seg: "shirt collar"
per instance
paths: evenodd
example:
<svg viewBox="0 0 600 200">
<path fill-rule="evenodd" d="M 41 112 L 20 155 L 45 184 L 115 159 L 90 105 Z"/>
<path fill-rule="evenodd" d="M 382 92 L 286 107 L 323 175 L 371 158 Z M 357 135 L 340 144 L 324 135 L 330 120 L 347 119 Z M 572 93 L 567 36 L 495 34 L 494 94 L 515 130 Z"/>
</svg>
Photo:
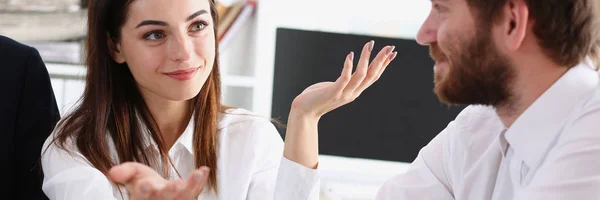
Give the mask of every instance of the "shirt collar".
<svg viewBox="0 0 600 200">
<path fill-rule="evenodd" d="M 598 86 L 599 79 L 598 72 L 594 71 L 586 62 L 570 69 L 536 100 L 512 125 L 505 134 L 505 138 L 514 152 L 514 155 L 521 159 L 532 169 L 537 168 L 549 150 L 551 145 L 562 130 L 562 127 L 569 117 L 569 115 L 575 106 L 582 102 L 582 99 Z"/>
<path fill-rule="evenodd" d="M 190 154 L 194 154 L 193 144 L 193 140 L 194 130 L 195 124 L 194 117 L 191 117 L 186 128 L 180 137 L 176 141 L 172 148 L 178 145 L 182 145 Z M 228 110 L 224 113 L 219 113 L 218 119 L 218 126 L 217 130 L 219 131 L 224 128 L 227 124 L 226 115 L 230 113 L 235 114 L 243 113 L 243 111 L 239 111 L 242 109 L 231 109 L 233 110 Z M 143 134 L 144 140 L 144 149 L 152 148 L 156 149 L 156 143 L 152 138 L 147 128 Z M 138 117 L 138 123 L 140 123 L 140 127 L 145 127 L 145 126 L 141 118 L 142 117 Z"/>
<path fill-rule="evenodd" d="M 189 153 L 194 154 L 193 147 L 193 140 L 194 124 L 193 116 L 188 123 L 188 124 L 181 136 L 178 138 L 171 148 L 171 149 L 175 148 L 179 145 L 182 145 Z M 147 129 L 142 120 L 141 117 L 138 117 L 138 122 L 140 125 L 140 127 L 144 127 L 143 137 L 144 145 L 144 150 L 156 149 L 157 147 L 156 142 L 152 139 L 150 131 Z"/>
<path fill-rule="evenodd" d="M 174 145 L 181 144 L 190 154 L 194 155 L 193 143 L 194 135 L 194 130 L 195 124 L 194 117 L 191 117 L 191 118 L 185 130 L 181 136 L 178 139 Z M 225 114 L 230 113 L 238 113 L 241 111 L 236 110 L 231 111 L 231 112 L 227 111 L 224 113 L 219 112 L 217 119 L 218 119 L 217 131 L 219 131 L 225 127 L 227 123 L 227 120 L 223 120 L 225 119 Z"/>
<path fill-rule="evenodd" d="M 175 143 L 174 145 L 180 144 L 181 145 L 191 154 L 194 155 L 193 142 L 194 129 L 195 125 L 194 121 L 194 117 L 192 117 L 189 122 L 186 128 L 182 134 Z"/>
</svg>

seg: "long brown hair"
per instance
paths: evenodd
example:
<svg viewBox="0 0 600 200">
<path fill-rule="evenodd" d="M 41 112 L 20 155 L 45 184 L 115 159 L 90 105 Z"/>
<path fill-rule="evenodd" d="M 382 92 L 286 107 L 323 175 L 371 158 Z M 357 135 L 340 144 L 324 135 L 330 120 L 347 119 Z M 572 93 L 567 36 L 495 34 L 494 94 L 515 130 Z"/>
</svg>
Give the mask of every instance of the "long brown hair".
<svg viewBox="0 0 600 200">
<path fill-rule="evenodd" d="M 75 109 L 59 123 L 54 140 L 60 148 L 70 152 L 66 145 L 67 141 L 72 140 L 79 151 L 93 166 L 103 173 L 107 173 L 111 167 L 124 162 L 139 162 L 147 165 L 155 169 L 165 177 L 169 177 L 169 164 L 171 164 L 166 147 L 154 121 L 143 99 L 132 75 L 126 63 L 118 64 L 112 59 L 111 54 L 114 49 L 113 41 L 120 41 L 120 31 L 125 22 L 129 5 L 134 0 L 91 0 L 88 6 L 88 27 L 86 41 L 86 58 L 85 63 L 87 67 L 86 84 L 84 93 Z M 219 113 L 223 112 L 226 107 L 221 104 L 220 77 L 218 59 L 218 42 L 215 42 L 215 59 L 212 71 L 198 95 L 190 100 L 193 117 L 195 124 L 193 136 L 195 167 L 208 166 L 210 170 L 208 186 L 217 192 L 217 151 L 217 122 Z M 149 134 L 158 147 L 158 156 L 151 151 L 144 151 L 144 134 Z M 209 0 L 216 40 L 217 12 L 214 0 Z M 107 134 L 111 135 L 118 157 L 118 162 L 112 160 L 108 149 L 110 141 Z M 138 123 L 139 118 L 143 124 Z M 160 156 L 160 160 L 155 159 Z"/>
</svg>

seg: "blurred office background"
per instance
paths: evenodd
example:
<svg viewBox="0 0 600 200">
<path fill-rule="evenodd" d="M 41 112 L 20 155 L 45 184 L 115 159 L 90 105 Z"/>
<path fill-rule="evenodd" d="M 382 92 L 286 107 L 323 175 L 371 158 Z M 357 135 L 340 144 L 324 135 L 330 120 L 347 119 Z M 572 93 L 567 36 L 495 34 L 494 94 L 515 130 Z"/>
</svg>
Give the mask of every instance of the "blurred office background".
<svg viewBox="0 0 600 200">
<path fill-rule="evenodd" d="M 324 116 L 320 125 L 320 148 L 321 156 L 319 170 L 322 180 L 322 200 L 364 200 L 373 199 L 378 189 L 385 180 L 406 170 L 408 165 L 416 156 L 420 148 L 425 145 L 455 117 L 461 108 L 450 108 L 439 103 L 432 91 L 432 62 L 429 58 L 427 47 L 420 46 L 414 41 L 419 27 L 429 13 L 430 1 L 400 0 L 260 0 L 253 1 L 237 0 L 218 0 L 221 23 L 219 27 L 220 59 L 223 81 L 223 101 L 228 105 L 243 108 L 286 122 L 291 100 L 305 88 L 318 81 L 333 81 L 338 76 L 346 55 L 351 51 L 359 53 L 362 45 L 372 39 L 376 41 L 377 50 L 388 44 L 397 46 L 398 56 L 378 82 L 368 90 L 355 102 Z M 0 0 L 0 35 L 4 35 L 37 48 L 46 63 L 61 113 L 65 115 L 76 103 L 84 89 L 83 42 L 86 33 L 86 0 Z"/>
</svg>

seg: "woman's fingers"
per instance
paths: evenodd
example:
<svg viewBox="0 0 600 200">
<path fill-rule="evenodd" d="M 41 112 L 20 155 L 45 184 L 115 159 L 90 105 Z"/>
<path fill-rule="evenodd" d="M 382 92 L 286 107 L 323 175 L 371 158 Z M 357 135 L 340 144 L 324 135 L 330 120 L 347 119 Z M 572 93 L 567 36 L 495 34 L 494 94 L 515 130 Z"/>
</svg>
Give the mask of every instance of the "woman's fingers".
<svg viewBox="0 0 600 200">
<path fill-rule="evenodd" d="M 149 178 L 144 178 L 139 180 L 138 180 L 133 183 L 129 184 L 131 189 L 133 190 L 128 190 L 130 191 L 130 195 L 136 199 L 149 199 L 156 194 L 156 192 L 161 190 L 162 188 L 159 189 L 154 180 L 152 180 Z"/>
<path fill-rule="evenodd" d="M 208 181 L 209 173 L 210 171 L 208 167 L 201 167 L 193 172 L 186 182 L 184 190 L 178 195 L 176 199 L 197 199 L 201 192 L 203 187 Z"/>
<path fill-rule="evenodd" d="M 383 66 L 380 70 L 376 79 L 376 80 L 380 80 L 379 79 L 384 72 L 385 70 L 392 61 L 396 58 L 397 54 L 397 52 L 393 52 L 386 60 L 386 61 Z"/>
<path fill-rule="evenodd" d="M 127 162 L 111 168 L 107 174 L 110 179 L 115 182 L 123 184 L 129 184 L 134 182 L 140 179 L 149 177 L 156 178 L 161 178 L 163 177 L 153 169 L 147 166 L 140 163 L 131 162 Z"/>
<path fill-rule="evenodd" d="M 126 184 L 131 181 L 136 174 L 137 174 L 139 166 L 136 166 L 140 163 L 133 163 L 127 162 L 129 163 L 124 163 L 120 165 L 112 167 L 108 172 L 107 174 L 108 178 L 114 182 L 122 184 Z"/>
<path fill-rule="evenodd" d="M 363 91 L 374 83 L 380 75 L 379 73 L 383 71 L 381 70 L 383 66 L 388 59 L 394 52 L 395 46 L 386 46 L 380 51 L 370 65 L 366 76 L 363 81 L 356 90 L 355 89 L 353 96 L 358 97 Z"/>
<path fill-rule="evenodd" d="M 184 181 L 180 179 L 169 182 L 162 190 L 161 190 L 155 199 L 166 200 L 171 200 L 176 198 L 185 188 L 185 181 Z"/>
<path fill-rule="evenodd" d="M 108 178 L 113 181 L 117 183 L 123 184 L 129 192 L 132 199 L 149 199 L 154 196 L 155 196 L 158 191 L 162 190 L 165 186 L 167 182 L 164 178 L 153 169 L 145 165 L 138 163 L 131 162 L 127 162 L 111 168 L 107 174 Z"/>
<path fill-rule="evenodd" d="M 364 45 L 356 70 L 352 76 L 350 81 L 344 89 L 343 91 L 343 95 L 346 96 L 353 93 L 353 92 L 362 82 L 366 75 L 368 68 L 370 56 L 372 51 L 374 47 L 374 41 L 369 42 Z"/>
<path fill-rule="evenodd" d="M 352 75 L 353 63 L 354 56 L 354 52 L 350 52 L 347 56 L 345 60 L 343 69 L 339 78 L 335 82 L 338 87 L 340 92 L 345 88 L 351 79 Z"/>
<path fill-rule="evenodd" d="M 346 57 L 342 71 L 339 77 L 334 83 L 328 82 L 324 82 L 309 86 L 292 102 L 292 107 L 305 113 L 312 113 L 317 116 L 321 116 L 329 111 L 351 102 L 359 96 L 362 91 L 363 91 L 379 78 L 384 69 L 389 63 L 393 55 L 395 55 L 394 46 L 387 46 L 381 49 L 371 64 L 369 60 L 374 47 L 374 41 L 370 41 L 364 46 L 355 72 L 352 74 L 353 64 L 355 57 L 354 53 L 350 52 Z"/>
</svg>

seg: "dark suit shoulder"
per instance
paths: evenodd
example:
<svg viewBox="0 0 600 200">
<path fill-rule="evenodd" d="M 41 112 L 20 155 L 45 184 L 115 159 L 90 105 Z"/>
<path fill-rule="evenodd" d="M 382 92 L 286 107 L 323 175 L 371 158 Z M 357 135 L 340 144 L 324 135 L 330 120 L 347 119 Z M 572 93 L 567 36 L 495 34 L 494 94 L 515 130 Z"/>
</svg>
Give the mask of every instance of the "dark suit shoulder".
<svg viewBox="0 0 600 200">
<path fill-rule="evenodd" d="M 7 37 L 0 35 L 0 58 L 1 56 L 10 55 L 17 55 L 21 54 L 29 53 L 33 50 L 35 50 L 34 48 L 19 42 Z"/>
<path fill-rule="evenodd" d="M 12 76 L 12 78 L 5 77 L 5 78 L 12 79 L 18 78 L 14 76 L 18 76 L 21 77 L 28 73 L 33 73 L 46 72 L 45 66 L 39 53 L 36 49 L 32 47 L 19 42 L 7 37 L 0 35 L 0 71 L 2 71 L 4 75 L 0 75 L 0 79 L 4 76 Z"/>
</svg>

